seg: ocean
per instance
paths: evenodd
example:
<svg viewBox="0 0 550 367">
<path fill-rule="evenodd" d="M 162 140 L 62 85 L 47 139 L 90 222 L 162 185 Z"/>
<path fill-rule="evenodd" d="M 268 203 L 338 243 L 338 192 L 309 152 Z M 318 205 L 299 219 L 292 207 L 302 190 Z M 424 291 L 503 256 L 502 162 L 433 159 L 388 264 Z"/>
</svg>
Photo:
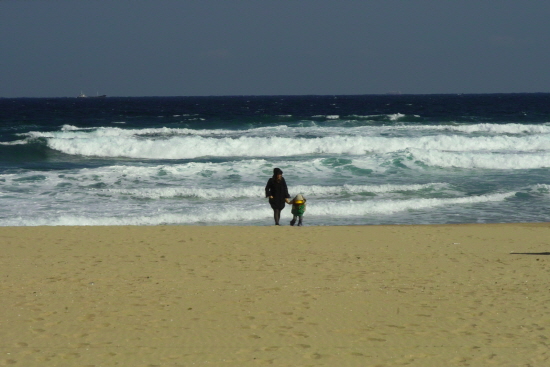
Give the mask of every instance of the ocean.
<svg viewBox="0 0 550 367">
<path fill-rule="evenodd" d="M 0 99 L 0 226 L 115 225 L 273 225 L 273 213 L 264 194 L 264 188 L 275 167 L 282 168 L 291 195 L 302 194 L 307 200 L 304 226 L 346 225 L 538 222 L 550 222 L 550 94 L 485 94 L 478 95 L 264 96 L 205 97 L 79 98 Z M 281 223 L 287 226 L 292 216 L 288 205 L 281 215 Z"/>
</svg>

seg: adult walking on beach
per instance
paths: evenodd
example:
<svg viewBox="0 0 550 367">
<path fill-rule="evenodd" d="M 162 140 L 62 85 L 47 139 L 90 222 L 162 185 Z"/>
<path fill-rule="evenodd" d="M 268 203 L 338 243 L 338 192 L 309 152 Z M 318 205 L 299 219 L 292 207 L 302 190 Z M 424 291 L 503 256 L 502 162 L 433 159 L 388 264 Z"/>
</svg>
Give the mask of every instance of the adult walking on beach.
<svg viewBox="0 0 550 367">
<path fill-rule="evenodd" d="M 269 179 L 265 188 L 265 194 L 268 199 L 269 197 L 269 202 L 274 212 L 275 225 L 279 225 L 280 216 L 281 210 L 285 208 L 285 203 L 289 202 L 290 197 L 285 179 L 283 177 L 283 171 L 278 168 L 274 168 L 273 172 L 273 176 Z"/>
</svg>

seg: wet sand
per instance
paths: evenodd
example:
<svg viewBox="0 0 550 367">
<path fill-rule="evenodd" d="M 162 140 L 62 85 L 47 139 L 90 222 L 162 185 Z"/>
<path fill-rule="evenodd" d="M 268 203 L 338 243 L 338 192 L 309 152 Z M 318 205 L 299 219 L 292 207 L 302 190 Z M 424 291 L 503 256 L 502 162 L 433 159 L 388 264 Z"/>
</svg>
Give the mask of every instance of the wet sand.
<svg viewBox="0 0 550 367">
<path fill-rule="evenodd" d="M 314 227 L 226 227 L 170 226 L 134 227 L 0 227 L 0 365 L 33 366 L 251 366 L 263 365 L 296 366 L 550 366 L 550 223 L 531 224 Z"/>
</svg>

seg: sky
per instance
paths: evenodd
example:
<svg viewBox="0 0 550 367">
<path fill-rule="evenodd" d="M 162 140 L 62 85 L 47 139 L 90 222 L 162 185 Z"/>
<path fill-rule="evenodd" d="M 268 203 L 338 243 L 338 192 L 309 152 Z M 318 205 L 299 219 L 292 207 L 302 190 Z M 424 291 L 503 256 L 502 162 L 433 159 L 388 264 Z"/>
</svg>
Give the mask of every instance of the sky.
<svg viewBox="0 0 550 367">
<path fill-rule="evenodd" d="M 342 95 L 399 93 L 406 94 L 477 93 L 519 93 L 550 92 L 550 3 L 546 1 L 476 0 L 447 1 L 443 0 L 119 0 L 0 0 L 0 97 L 74 97 L 82 92 L 88 95 L 105 94 L 109 96 L 314 95 Z"/>
</svg>

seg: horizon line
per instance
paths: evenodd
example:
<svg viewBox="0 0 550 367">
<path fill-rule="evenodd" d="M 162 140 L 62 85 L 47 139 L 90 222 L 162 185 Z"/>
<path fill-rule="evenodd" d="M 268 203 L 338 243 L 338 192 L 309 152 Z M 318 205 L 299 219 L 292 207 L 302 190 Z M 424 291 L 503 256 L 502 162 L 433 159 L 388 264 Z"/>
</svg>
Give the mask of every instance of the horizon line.
<svg viewBox="0 0 550 367">
<path fill-rule="evenodd" d="M 230 94 L 194 95 L 130 95 L 126 96 L 122 95 L 107 95 L 100 99 L 109 98 L 191 98 L 198 97 L 202 98 L 209 97 L 330 97 L 363 96 L 425 96 L 448 95 L 507 95 L 530 94 L 550 94 L 550 92 L 478 92 L 466 93 L 460 92 L 450 93 L 404 93 L 388 92 L 386 93 L 345 94 Z M 0 96 L 0 99 L 74 99 L 99 99 L 95 96 L 91 96 L 84 98 L 80 98 L 77 96 L 36 96 L 32 97 L 28 96 L 8 97 Z"/>
</svg>

